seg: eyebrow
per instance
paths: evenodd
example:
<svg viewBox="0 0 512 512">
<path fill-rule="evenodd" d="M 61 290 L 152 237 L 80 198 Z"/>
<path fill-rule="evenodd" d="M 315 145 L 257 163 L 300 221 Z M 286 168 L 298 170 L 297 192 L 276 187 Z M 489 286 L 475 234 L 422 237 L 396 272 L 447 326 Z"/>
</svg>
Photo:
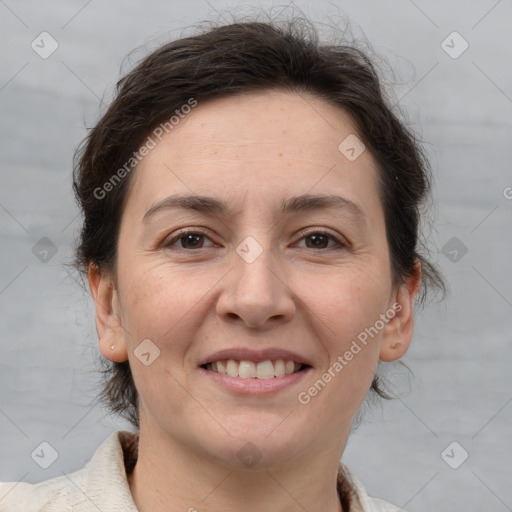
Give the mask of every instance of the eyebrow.
<svg viewBox="0 0 512 512">
<path fill-rule="evenodd" d="M 282 214 L 306 212 L 322 209 L 329 208 L 345 211 L 359 219 L 364 218 L 363 210 L 354 202 L 340 196 L 334 195 L 322 195 L 305 194 L 286 199 L 282 202 L 280 209 Z M 195 211 L 207 214 L 226 215 L 230 212 L 230 208 L 227 202 L 212 197 L 196 195 L 181 195 L 179 196 L 170 196 L 156 203 L 144 214 L 143 221 L 145 223 L 158 211 L 169 209 L 178 208 Z"/>
</svg>

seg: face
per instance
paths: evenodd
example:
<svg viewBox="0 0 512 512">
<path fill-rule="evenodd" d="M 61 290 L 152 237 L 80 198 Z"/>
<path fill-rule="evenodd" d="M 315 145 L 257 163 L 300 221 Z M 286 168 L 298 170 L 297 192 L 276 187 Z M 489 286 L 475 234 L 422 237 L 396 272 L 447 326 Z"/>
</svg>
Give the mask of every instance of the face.
<svg viewBox="0 0 512 512">
<path fill-rule="evenodd" d="M 147 155 L 134 172 L 120 227 L 116 276 L 90 274 L 91 287 L 97 303 L 97 323 L 102 354 L 115 361 L 129 360 L 140 399 L 141 428 L 229 464 L 240 464 L 240 449 L 251 441 L 269 467 L 287 460 L 306 458 L 326 451 L 340 456 L 354 415 L 370 387 L 379 358 L 388 361 L 401 357 L 408 347 L 412 328 L 411 309 L 418 282 L 407 282 L 396 288 L 392 283 L 383 209 L 379 196 L 376 165 L 368 149 L 351 161 L 337 147 L 350 135 L 357 134 L 347 113 L 310 95 L 273 91 L 201 102 Z"/>
</svg>

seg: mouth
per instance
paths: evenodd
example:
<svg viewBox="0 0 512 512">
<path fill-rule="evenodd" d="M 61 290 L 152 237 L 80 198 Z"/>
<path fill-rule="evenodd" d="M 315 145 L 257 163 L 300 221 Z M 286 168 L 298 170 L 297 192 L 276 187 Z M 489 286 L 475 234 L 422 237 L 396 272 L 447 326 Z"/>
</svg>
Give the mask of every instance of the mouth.
<svg viewBox="0 0 512 512">
<path fill-rule="evenodd" d="M 201 368 L 211 372 L 236 378 L 247 379 L 269 380 L 283 377 L 287 375 L 303 372 L 312 367 L 305 363 L 282 359 L 257 361 L 228 359 L 220 359 L 201 365 Z"/>
</svg>

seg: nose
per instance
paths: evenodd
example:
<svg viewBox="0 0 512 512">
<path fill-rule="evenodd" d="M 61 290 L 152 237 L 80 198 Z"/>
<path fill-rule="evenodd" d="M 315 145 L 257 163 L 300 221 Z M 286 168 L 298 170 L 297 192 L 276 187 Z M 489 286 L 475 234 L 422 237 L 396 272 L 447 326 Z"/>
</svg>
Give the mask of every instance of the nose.
<svg viewBox="0 0 512 512">
<path fill-rule="evenodd" d="M 294 316 L 296 309 L 293 292 L 287 284 L 284 269 L 272 256 L 271 252 L 267 248 L 255 260 L 245 259 L 237 253 L 233 255 L 234 267 L 223 282 L 223 287 L 216 305 L 217 313 L 224 321 L 237 322 L 251 329 L 267 329 L 290 321 Z"/>
</svg>

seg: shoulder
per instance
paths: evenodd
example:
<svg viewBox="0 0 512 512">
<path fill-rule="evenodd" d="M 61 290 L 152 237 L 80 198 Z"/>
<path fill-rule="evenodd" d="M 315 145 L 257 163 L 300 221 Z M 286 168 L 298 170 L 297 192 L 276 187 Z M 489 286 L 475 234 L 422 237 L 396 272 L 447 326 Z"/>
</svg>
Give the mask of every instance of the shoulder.
<svg viewBox="0 0 512 512">
<path fill-rule="evenodd" d="M 367 500 L 368 505 L 366 510 L 369 512 L 406 512 L 405 510 L 389 503 L 381 499 L 373 498 L 368 497 L 368 502 Z"/>
<path fill-rule="evenodd" d="M 119 507 L 126 512 L 136 511 L 127 482 L 125 463 L 127 456 L 125 449 L 125 443 L 130 444 L 130 439 L 135 435 L 125 432 L 116 432 L 103 442 L 87 465 L 78 471 L 39 483 L 31 484 L 20 482 L 13 482 L 0 484 L 0 512 L 87 512 L 101 510 L 105 512 L 119 511 Z"/>
<path fill-rule="evenodd" d="M 350 494 L 350 511 L 357 512 L 406 512 L 406 511 L 381 499 L 375 498 L 368 496 L 366 489 L 354 474 L 343 464 L 341 464 L 339 469 L 338 480 L 338 485 L 340 490 L 343 488 Z"/>
<path fill-rule="evenodd" d="M 51 512 L 55 511 L 64 512 L 73 511 L 74 494 L 71 482 L 76 482 L 76 486 L 83 487 L 85 469 L 83 469 L 66 476 L 59 477 L 35 484 L 19 482 L 4 483 L 0 484 L 0 512 L 34 512 L 38 511 Z"/>
</svg>

